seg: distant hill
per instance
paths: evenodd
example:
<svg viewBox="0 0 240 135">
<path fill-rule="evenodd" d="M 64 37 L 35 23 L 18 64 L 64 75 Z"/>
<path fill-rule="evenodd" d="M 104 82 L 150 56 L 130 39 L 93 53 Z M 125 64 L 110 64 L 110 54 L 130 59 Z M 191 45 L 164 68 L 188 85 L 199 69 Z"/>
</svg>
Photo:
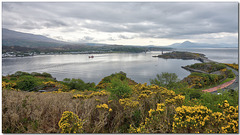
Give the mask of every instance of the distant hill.
<svg viewBox="0 0 240 135">
<path fill-rule="evenodd" d="M 215 44 L 199 43 L 195 43 L 188 41 L 186 41 L 182 43 L 177 43 L 170 45 L 169 46 L 169 47 L 176 48 L 234 48 L 236 47 L 237 49 L 238 45 L 239 44 Z"/>
<path fill-rule="evenodd" d="M 15 46 L 32 47 L 47 47 L 60 46 L 66 44 L 65 42 L 56 40 L 49 38 L 46 37 L 41 35 L 37 35 L 26 33 L 19 32 L 3 28 L 2 31 L 2 46 Z"/>
</svg>

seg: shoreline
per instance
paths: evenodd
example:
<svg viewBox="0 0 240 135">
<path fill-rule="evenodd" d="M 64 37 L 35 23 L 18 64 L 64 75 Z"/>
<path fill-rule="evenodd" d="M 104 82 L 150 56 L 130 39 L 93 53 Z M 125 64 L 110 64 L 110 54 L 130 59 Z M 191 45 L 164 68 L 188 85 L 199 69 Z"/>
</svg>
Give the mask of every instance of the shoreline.
<svg viewBox="0 0 240 135">
<path fill-rule="evenodd" d="M 194 53 L 188 52 L 189 53 L 196 55 L 198 55 L 198 57 L 195 57 L 191 60 L 197 60 L 203 63 L 212 62 L 219 63 L 214 61 L 213 61 L 209 59 L 206 56 L 205 58 L 205 54 Z M 68 54 L 70 53 L 66 53 L 64 54 L 52 54 L 36 55 L 33 56 L 45 56 L 60 55 L 75 55 L 84 54 L 82 53 L 74 53 Z M 203 71 L 190 68 L 187 68 L 183 66 L 180 67 L 186 70 L 192 72 L 194 72 L 207 73 Z M 187 59 L 177 58 L 168 58 L 171 59 L 180 59 L 185 60 Z M 99 53 L 84 53 L 87 54 L 101 54 Z M 19 58 L 19 57 L 5 57 L 8 58 Z M 100 53 L 103 54 L 113 54 L 111 53 L 107 52 L 109 53 Z M 130 53 L 128 52 L 120 52 L 123 53 Z M 115 53 L 120 53 L 118 52 L 112 52 Z M 31 57 L 29 56 L 24 56 L 27 57 Z M 186 60 L 190 60 L 192 59 L 188 59 Z M 224 88 L 228 87 L 226 86 L 227 87 L 222 87 Z M 143 53 L 145 52 L 140 52 Z M 20 59 L 21 58 L 23 57 L 20 57 Z M 167 54 L 166 52 L 165 54 Z M 59 81 L 61 81 L 60 79 Z"/>
<path fill-rule="evenodd" d="M 220 63 L 215 61 L 214 61 L 207 58 L 205 54 L 198 53 L 186 52 L 174 51 L 170 53 L 166 53 L 161 55 L 156 56 L 152 56 L 152 57 L 156 57 L 166 59 L 180 59 L 187 60 L 191 59 L 200 61 L 202 63 L 209 63 L 213 62 L 216 63 Z M 219 89 L 223 90 L 230 86 L 234 83 L 239 83 L 238 78 L 238 71 L 236 72 L 233 71 L 235 75 L 235 79 L 232 80 L 223 84 L 210 88 L 201 91 L 208 92 L 214 93 Z M 199 73 L 210 74 L 204 71 L 200 70 L 199 70 L 184 66 L 181 66 L 181 68 L 182 68 L 192 73 L 193 72 L 197 72 Z M 226 67 L 229 69 L 234 70 L 228 66 Z"/>
</svg>

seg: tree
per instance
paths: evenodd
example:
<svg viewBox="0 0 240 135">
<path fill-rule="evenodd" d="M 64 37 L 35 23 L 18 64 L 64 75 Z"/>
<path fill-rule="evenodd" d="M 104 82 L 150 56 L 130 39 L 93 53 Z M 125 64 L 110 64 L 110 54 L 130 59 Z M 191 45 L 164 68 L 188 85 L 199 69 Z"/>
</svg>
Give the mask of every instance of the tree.
<svg viewBox="0 0 240 135">
<path fill-rule="evenodd" d="M 157 74 L 155 79 L 150 79 L 150 83 L 153 84 L 160 86 L 169 88 L 173 88 L 178 81 L 179 81 L 178 76 L 174 73 L 161 72 L 163 73 L 159 74 L 161 75 Z"/>
</svg>

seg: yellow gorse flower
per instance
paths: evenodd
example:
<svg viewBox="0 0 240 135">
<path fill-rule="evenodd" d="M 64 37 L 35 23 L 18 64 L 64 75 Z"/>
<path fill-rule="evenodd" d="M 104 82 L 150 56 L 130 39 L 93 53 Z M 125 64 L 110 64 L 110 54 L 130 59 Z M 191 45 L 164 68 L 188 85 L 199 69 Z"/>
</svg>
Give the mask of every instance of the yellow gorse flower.
<svg viewBox="0 0 240 135">
<path fill-rule="evenodd" d="M 97 105 L 96 108 L 101 109 L 108 109 L 109 108 L 107 104 L 99 104 L 101 105 Z"/>
<path fill-rule="evenodd" d="M 63 112 L 62 116 L 58 124 L 60 129 L 61 129 L 61 133 L 83 133 L 83 126 L 84 120 L 79 119 L 79 117 L 77 115 L 70 111 L 67 111 Z"/>
<path fill-rule="evenodd" d="M 134 101 L 129 98 L 125 98 L 123 99 L 119 99 L 120 106 L 121 105 L 125 108 L 123 109 L 133 108 L 137 107 L 139 104 L 139 102 L 138 101 Z"/>
<path fill-rule="evenodd" d="M 107 90 L 101 90 L 103 91 L 96 92 L 92 92 L 92 93 L 87 95 L 79 94 L 73 95 L 73 99 L 87 99 L 91 98 L 95 96 L 106 96 L 109 94 L 105 91 Z"/>
</svg>

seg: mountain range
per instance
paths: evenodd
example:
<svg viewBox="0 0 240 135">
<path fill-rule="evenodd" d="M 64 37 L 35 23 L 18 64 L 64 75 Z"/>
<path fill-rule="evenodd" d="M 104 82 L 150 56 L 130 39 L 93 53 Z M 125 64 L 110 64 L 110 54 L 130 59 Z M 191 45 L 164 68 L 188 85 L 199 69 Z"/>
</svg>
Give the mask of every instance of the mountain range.
<svg viewBox="0 0 240 135">
<path fill-rule="evenodd" d="M 238 44 L 216 44 L 200 43 L 195 43 L 188 41 L 186 41 L 182 43 L 175 43 L 171 45 L 169 45 L 169 47 L 174 48 L 237 48 L 238 46 Z"/>
<path fill-rule="evenodd" d="M 66 42 L 60 41 L 45 37 L 46 36 L 32 34 L 20 32 L 15 31 L 3 28 L 2 31 L 2 46 L 15 46 L 32 47 L 43 47 L 60 46 L 66 44 Z"/>
<path fill-rule="evenodd" d="M 32 47 L 54 47 L 68 45 L 73 45 L 73 43 L 70 43 L 57 40 L 53 39 L 40 35 L 31 34 L 27 33 L 19 32 L 3 28 L 2 31 L 2 46 L 13 46 Z M 238 44 L 215 44 L 199 43 L 195 43 L 188 41 L 186 41 L 182 43 L 176 43 L 168 46 L 164 46 L 165 47 L 178 48 L 224 48 L 228 47 L 229 48 L 238 47 Z M 102 46 L 109 45 L 109 44 L 89 43 L 74 43 L 74 45 L 78 45 L 97 46 Z M 157 47 L 159 48 L 164 47 L 162 46 L 158 46 L 150 45 L 145 47 Z"/>
</svg>

